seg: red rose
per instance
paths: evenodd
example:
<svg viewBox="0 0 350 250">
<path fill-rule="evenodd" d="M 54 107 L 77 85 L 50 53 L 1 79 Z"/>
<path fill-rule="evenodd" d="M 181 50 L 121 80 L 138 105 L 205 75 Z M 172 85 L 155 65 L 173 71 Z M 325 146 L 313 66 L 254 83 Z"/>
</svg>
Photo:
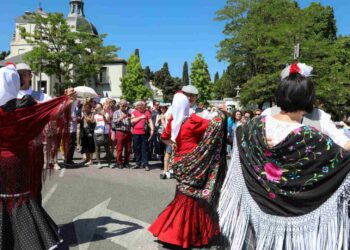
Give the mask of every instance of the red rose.
<svg viewBox="0 0 350 250">
<path fill-rule="evenodd" d="M 283 171 L 276 163 L 268 162 L 264 165 L 264 171 L 265 169 L 267 179 L 272 182 L 276 182 L 280 181 L 281 177 L 282 177 Z"/>
</svg>

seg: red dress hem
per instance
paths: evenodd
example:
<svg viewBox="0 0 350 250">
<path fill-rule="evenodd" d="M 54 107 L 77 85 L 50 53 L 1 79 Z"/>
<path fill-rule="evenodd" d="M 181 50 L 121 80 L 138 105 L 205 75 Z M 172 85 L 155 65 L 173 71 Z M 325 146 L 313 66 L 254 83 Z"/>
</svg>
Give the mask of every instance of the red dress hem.
<svg viewBox="0 0 350 250">
<path fill-rule="evenodd" d="M 190 197 L 178 192 L 173 200 L 158 217 L 148 230 L 162 242 L 163 242 L 179 246 L 183 248 L 196 247 L 204 246 L 209 244 L 212 238 L 220 234 L 218 218 L 215 212 L 206 202 Z"/>
</svg>

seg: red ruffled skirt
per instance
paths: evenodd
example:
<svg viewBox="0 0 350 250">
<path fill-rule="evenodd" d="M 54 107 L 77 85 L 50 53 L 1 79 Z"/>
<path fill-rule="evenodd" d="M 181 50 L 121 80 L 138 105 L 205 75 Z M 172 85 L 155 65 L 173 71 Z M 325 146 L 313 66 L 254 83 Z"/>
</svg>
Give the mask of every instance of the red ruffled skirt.
<svg viewBox="0 0 350 250">
<path fill-rule="evenodd" d="M 178 192 L 173 200 L 159 216 L 149 228 L 148 230 L 161 241 L 167 243 L 179 246 L 183 248 L 187 248 L 191 246 L 196 247 L 207 245 L 213 237 L 220 234 L 218 219 L 216 212 L 212 210 L 206 202 L 190 197 Z"/>
</svg>

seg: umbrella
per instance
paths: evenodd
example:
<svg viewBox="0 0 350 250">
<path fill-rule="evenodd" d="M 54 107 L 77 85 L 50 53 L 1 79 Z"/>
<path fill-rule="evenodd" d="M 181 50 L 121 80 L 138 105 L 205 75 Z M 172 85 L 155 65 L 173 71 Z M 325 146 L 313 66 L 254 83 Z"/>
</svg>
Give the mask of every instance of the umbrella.
<svg viewBox="0 0 350 250">
<path fill-rule="evenodd" d="M 85 86 L 77 86 L 79 87 L 75 87 L 74 89 L 76 92 L 78 97 L 85 98 L 93 98 L 98 96 L 98 95 L 93 88 Z"/>
</svg>

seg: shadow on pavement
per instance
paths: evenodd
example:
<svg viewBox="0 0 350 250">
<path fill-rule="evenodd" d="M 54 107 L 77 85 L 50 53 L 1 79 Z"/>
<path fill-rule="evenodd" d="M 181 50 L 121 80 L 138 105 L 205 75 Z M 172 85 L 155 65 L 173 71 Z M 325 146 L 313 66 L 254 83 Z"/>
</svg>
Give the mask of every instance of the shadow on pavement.
<svg viewBox="0 0 350 250">
<path fill-rule="evenodd" d="M 64 241 L 58 248 L 60 250 L 66 250 L 72 247 L 89 242 L 99 241 L 102 240 L 130 233 L 136 230 L 143 229 L 143 227 L 135 223 L 113 219 L 110 217 L 99 217 L 92 219 L 80 219 L 70 223 L 66 224 L 60 226 L 60 234 Z M 85 228 L 94 224 L 94 233 L 91 237 L 91 239 L 86 239 L 85 241 L 79 242 L 76 236 L 75 228 Z M 106 226 L 109 224 L 127 225 L 127 227 L 113 231 L 108 231 Z M 98 235 L 102 237 L 94 237 Z"/>
</svg>

